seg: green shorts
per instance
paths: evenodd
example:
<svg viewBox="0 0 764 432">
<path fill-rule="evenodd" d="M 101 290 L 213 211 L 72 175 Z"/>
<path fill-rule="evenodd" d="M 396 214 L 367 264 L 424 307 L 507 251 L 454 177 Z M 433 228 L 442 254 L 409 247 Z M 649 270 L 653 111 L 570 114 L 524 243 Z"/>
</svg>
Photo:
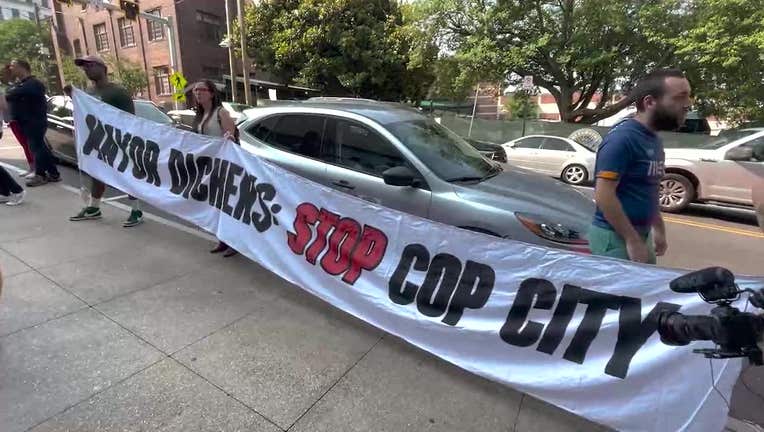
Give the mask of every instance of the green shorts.
<svg viewBox="0 0 764 432">
<path fill-rule="evenodd" d="M 589 244 L 592 255 L 611 257 L 625 260 L 629 260 L 629 258 L 625 242 L 621 236 L 614 231 L 592 225 L 589 232 Z M 648 264 L 657 264 L 654 244 L 651 233 L 644 235 L 644 237 L 648 250 Z"/>
</svg>

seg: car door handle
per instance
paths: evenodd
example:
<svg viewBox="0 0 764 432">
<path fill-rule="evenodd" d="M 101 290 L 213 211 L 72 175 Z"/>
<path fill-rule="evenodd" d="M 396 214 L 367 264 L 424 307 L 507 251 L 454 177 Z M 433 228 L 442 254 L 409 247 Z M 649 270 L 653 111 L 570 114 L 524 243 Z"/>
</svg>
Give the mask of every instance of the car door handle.
<svg viewBox="0 0 764 432">
<path fill-rule="evenodd" d="M 719 161 L 715 159 L 713 159 L 705 158 L 701 158 L 701 161 L 706 162 L 713 162 L 715 163 Z"/>
<path fill-rule="evenodd" d="M 355 189 L 355 186 L 351 185 L 351 184 L 344 180 L 340 180 L 332 183 L 333 185 L 346 189 L 351 190 Z"/>
</svg>

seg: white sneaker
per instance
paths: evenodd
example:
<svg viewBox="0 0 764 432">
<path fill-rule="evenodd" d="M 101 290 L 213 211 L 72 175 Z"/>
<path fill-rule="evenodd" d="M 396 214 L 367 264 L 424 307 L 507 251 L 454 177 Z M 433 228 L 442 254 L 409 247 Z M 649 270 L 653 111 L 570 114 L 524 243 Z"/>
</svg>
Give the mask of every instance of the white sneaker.
<svg viewBox="0 0 764 432">
<path fill-rule="evenodd" d="M 26 178 L 24 179 L 31 179 L 35 177 L 36 175 L 37 174 L 33 171 L 32 171 L 22 177 Z"/>
<path fill-rule="evenodd" d="M 4 195 L 0 195 L 0 204 L 5 203 L 7 203 L 10 199 L 12 197 Z"/>
<path fill-rule="evenodd" d="M 17 206 L 21 204 L 24 200 L 26 193 L 25 189 L 24 191 L 20 192 L 21 193 L 12 194 L 6 203 L 6 205 L 11 206 Z"/>
</svg>

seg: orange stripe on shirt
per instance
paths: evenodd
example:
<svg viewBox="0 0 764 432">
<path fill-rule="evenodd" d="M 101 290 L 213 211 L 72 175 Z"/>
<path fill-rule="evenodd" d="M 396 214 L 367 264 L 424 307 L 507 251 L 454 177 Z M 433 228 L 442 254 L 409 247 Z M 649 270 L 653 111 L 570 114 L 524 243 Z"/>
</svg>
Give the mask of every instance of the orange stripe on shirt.
<svg viewBox="0 0 764 432">
<path fill-rule="evenodd" d="M 619 178 L 619 173 L 611 171 L 601 171 L 597 174 L 596 178 L 601 178 L 607 180 L 618 180 Z"/>
</svg>

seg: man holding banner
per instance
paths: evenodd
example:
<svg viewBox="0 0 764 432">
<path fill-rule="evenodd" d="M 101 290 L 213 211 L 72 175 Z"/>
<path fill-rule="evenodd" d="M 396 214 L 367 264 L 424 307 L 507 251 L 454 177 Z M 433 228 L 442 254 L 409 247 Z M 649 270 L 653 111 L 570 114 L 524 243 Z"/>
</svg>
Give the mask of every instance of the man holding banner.
<svg viewBox="0 0 764 432">
<path fill-rule="evenodd" d="M 108 68 L 104 61 L 98 56 L 88 56 L 74 60 L 75 64 L 84 70 L 86 75 L 94 84 L 88 93 L 106 103 L 124 111 L 134 114 L 135 110 L 133 101 L 128 91 L 124 88 L 109 81 L 107 72 Z M 79 221 L 100 219 L 102 215 L 100 209 L 100 203 L 106 188 L 106 184 L 92 177 L 89 203 L 77 215 L 70 217 L 70 221 Z M 143 222 L 143 214 L 139 207 L 139 201 L 135 198 L 130 196 L 132 210 L 127 220 L 123 223 L 123 227 L 133 227 Z"/>
<path fill-rule="evenodd" d="M 683 124 L 691 103 L 690 99 L 691 87 L 681 71 L 674 69 L 661 69 L 653 72 L 641 80 L 635 89 L 636 97 L 637 115 L 612 129 L 597 151 L 595 197 L 597 209 L 589 235 L 590 247 L 593 254 L 652 264 L 656 264 L 656 256 L 662 256 L 667 250 L 665 227 L 659 209 L 659 184 L 665 173 L 665 157 L 663 145 L 656 132 L 674 130 Z"/>
</svg>

